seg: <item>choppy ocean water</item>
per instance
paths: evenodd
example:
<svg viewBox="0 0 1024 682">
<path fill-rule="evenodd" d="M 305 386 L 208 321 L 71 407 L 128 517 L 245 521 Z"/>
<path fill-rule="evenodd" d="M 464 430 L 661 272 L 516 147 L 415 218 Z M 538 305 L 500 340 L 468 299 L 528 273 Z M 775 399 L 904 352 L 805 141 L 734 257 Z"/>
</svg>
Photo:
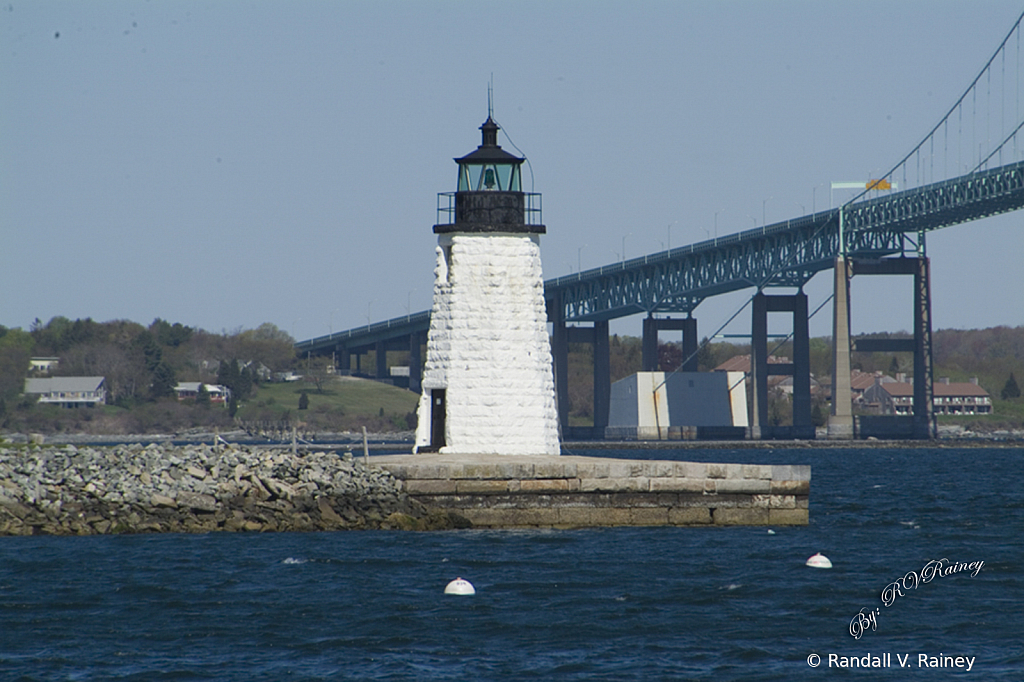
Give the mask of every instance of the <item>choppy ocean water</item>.
<svg viewBox="0 0 1024 682">
<path fill-rule="evenodd" d="M 0 538 L 0 680 L 774 680 L 847 678 L 1024 680 L 1024 449 L 783 449 L 771 450 L 600 451 L 603 456 L 812 465 L 811 522 L 806 528 L 763 528 L 621 528 L 577 530 L 168 535 Z M 444 585 L 458 575 L 473 582 L 478 594 L 470 597 L 444 596 Z M 809 569 L 803 562 L 818 551 L 832 559 L 833 569 Z M 902 588 L 885 607 L 882 591 L 897 580 Z M 948 569 L 926 580 L 930 561 Z M 981 570 L 950 570 L 982 561 Z"/>
</svg>

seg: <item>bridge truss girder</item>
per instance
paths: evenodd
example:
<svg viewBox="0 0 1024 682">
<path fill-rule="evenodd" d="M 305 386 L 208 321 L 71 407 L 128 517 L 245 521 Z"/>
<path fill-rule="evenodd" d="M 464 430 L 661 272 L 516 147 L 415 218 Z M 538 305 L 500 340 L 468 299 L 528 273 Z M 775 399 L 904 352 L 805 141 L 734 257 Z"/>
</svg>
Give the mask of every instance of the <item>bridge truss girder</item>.
<svg viewBox="0 0 1024 682">
<path fill-rule="evenodd" d="M 856 235 L 873 230 L 886 229 L 907 233 L 929 231 L 1024 208 L 1024 161 L 989 170 L 854 204 L 846 208 L 844 218 L 847 229 Z"/>
<path fill-rule="evenodd" d="M 753 287 L 800 287 L 818 272 L 832 267 L 839 250 L 839 208 L 811 215 L 555 279 L 545 283 L 546 297 L 562 306 L 565 321 L 602 321 L 639 313 L 689 313 L 707 297 Z M 843 206 L 846 249 L 848 256 L 872 258 L 917 251 L 920 233 L 1024 208 L 1024 161 L 983 172 Z"/>
</svg>

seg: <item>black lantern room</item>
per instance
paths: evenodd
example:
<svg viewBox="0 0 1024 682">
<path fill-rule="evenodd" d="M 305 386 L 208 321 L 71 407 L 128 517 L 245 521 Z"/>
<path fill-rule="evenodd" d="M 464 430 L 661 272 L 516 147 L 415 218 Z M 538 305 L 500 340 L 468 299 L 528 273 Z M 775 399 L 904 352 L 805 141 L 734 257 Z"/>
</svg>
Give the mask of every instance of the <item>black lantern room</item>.
<svg viewBox="0 0 1024 682">
<path fill-rule="evenodd" d="M 461 232 L 479 233 L 487 232 L 544 234 L 544 225 L 528 224 L 527 213 L 534 219 L 539 213 L 539 195 L 532 193 L 528 195 L 522 192 L 521 165 L 525 159 L 506 152 L 497 143 L 498 126 L 489 115 L 481 127 L 483 141 L 474 152 L 455 160 L 458 165 L 458 177 L 457 192 L 439 195 L 449 199 L 451 208 L 446 212 L 451 223 L 434 225 L 434 232 L 439 234 Z"/>
<path fill-rule="evenodd" d="M 480 128 L 482 135 L 482 143 L 474 152 L 455 160 L 459 166 L 458 192 L 473 191 L 521 191 L 521 176 L 520 167 L 524 159 L 515 156 L 501 149 L 497 142 L 498 126 L 490 116 Z"/>
</svg>

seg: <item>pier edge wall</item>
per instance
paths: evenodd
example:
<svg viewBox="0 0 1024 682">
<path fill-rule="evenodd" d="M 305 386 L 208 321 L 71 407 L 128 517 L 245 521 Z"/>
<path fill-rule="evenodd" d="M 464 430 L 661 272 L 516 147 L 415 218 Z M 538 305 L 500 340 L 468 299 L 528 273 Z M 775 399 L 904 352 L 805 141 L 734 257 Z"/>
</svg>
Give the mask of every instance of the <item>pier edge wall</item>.
<svg viewBox="0 0 1024 682">
<path fill-rule="evenodd" d="M 809 516 L 810 465 L 768 465 L 619 459 L 569 456 L 533 457 L 407 455 L 377 457 L 374 462 L 391 473 L 409 496 L 429 507 L 456 513 L 478 527 L 541 527 L 662 526 L 807 525 Z"/>
</svg>

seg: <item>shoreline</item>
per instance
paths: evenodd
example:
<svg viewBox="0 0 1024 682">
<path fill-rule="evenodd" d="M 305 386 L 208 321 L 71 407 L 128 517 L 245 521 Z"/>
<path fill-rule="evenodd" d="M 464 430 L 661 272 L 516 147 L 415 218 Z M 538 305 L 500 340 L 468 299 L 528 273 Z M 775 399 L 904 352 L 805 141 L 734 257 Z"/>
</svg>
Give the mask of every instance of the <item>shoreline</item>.
<svg viewBox="0 0 1024 682">
<path fill-rule="evenodd" d="M 940 449 L 957 448 L 961 449 L 1012 448 L 1024 448 L 1024 436 L 1011 439 L 983 439 L 941 438 L 933 440 L 879 440 L 875 439 L 861 440 L 747 440 L 719 441 L 715 440 L 697 441 L 575 441 L 562 443 L 563 454 L 570 454 L 566 449 L 591 450 L 639 449 L 663 450 L 676 449 L 872 449 L 880 448 L 903 449 Z"/>
<path fill-rule="evenodd" d="M 57 447 L 67 445 L 101 447 L 138 444 L 145 445 L 155 444 L 170 446 L 198 445 L 221 446 L 232 445 L 267 448 L 291 448 L 291 439 L 275 440 L 252 436 L 243 430 L 219 432 L 195 431 L 182 433 L 130 434 L 30 434 L 18 433 L 0 434 L 0 447 L 7 445 L 36 445 Z M 311 434 L 296 439 L 296 448 L 361 450 L 363 446 L 363 435 L 352 432 Z M 414 443 L 412 432 L 367 434 L 367 446 L 370 450 L 408 446 L 410 452 Z"/>
<path fill-rule="evenodd" d="M 967 437 L 960 435 L 941 435 L 935 440 L 885 440 L 872 438 L 847 440 L 811 439 L 776 440 L 667 440 L 663 441 L 631 440 L 565 440 L 561 442 L 564 456 L 578 450 L 649 449 L 799 449 L 810 448 L 831 449 L 876 448 L 916 449 L 927 448 L 975 448 L 1024 447 L 1024 430 Z M 39 445 L 57 447 L 66 445 L 104 447 L 139 444 L 144 445 L 157 444 L 171 446 L 200 445 L 232 445 L 260 448 L 290 448 L 291 440 L 271 440 L 251 437 L 244 430 L 220 432 L 199 432 L 168 434 L 0 434 L 0 449 L 6 445 Z M 302 450 L 350 450 L 356 456 L 363 451 L 363 434 L 351 432 L 314 434 L 311 439 L 296 439 L 296 448 Z M 413 432 L 367 433 L 366 448 L 370 451 L 400 451 L 406 448 L 411 453 L 414 443 Z"/>
</svg>

